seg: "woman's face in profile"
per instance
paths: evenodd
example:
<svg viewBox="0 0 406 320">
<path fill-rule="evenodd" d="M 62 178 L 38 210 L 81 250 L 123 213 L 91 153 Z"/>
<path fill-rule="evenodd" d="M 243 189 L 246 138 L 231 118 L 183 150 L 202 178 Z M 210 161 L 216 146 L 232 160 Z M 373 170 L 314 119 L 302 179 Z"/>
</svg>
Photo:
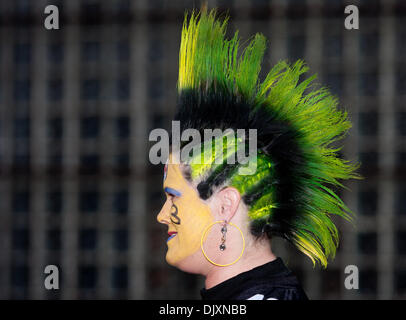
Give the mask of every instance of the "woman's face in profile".
<svg viewBox="0 0 406 320">
<path fill-rule="evenodd" d="M 182 174 L 179 164 L 171 163 L 171 157 L 164 170 L 164 181 L 163 186 L 166 197 L 166 201 L 157 217 L 158 222 L 168 225 L 168 237 L 167 242 L 168 250 L 166 256 L 166 261 L 170 264 L 174 266 L 185 268 L 181 263 L 198 251 L 200 251 L 200 241 L 205 228 L 213 222 L 213 218 L 211 212 L 210 207 L 201 200 L 196 189 L 189 184 Z"/>
</svg>

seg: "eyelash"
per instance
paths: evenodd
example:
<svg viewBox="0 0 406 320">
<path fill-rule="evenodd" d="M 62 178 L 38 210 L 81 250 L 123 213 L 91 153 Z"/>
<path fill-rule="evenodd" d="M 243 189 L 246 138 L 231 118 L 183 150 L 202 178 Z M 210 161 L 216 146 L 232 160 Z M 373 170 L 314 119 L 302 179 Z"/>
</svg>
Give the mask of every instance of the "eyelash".
<svg viewBox="0 0 406 320">
<path fill-rule="evenodd" d="M 171 194 L 167 194 L 168 198 L 171 199 L 172 202 L 176 197 L 175 195 Z"/>
</svg>

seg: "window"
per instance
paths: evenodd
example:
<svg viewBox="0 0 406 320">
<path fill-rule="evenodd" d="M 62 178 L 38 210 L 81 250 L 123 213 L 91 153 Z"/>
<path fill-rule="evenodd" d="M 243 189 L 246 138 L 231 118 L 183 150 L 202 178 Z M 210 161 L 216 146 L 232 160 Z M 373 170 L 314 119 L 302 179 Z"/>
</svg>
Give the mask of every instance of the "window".
<svg viewBox="0 0 406 320">
<path fill-rule="evenodd" d="M 12 286 L 19 287 L 27 287 L 28 283 L 28 278 L 29 270 L 27 266 L 28 265 L 17 265 L 12 267 L 11 272 L 12 273 L 11 280 Z"/>
<path fill-rule="evenodd" d="M 99 165 L 99 155 L 97 154 L 90 154 L 86 155 L 81 155 L 80 160 L 80 174 L 96 174 L 98 173 L 100 168 Z"/>
<path fill-rule="evenodd" d="M 129 169 L 129 156 L 128 152 L 123 152 L 125 153 L 119 153 L 119 154 L 115 156 L 115 173 L 118 175 L 124 175 L 128 173 Z"/>
<path fill-rule="evenodd" d="M 13 212 L 18 213 L 26 213 L 29 211 L 30 195 L 29 191 L 17 191 L 13 193 L 12 200 Z"/>
<path fill-rule="evenodd" d="M 149 39 L 148 50 L 148 58 L 150 63 L 155 63 L 163 59 L 163 49 L 162 45 L 163 41 L 160 36 L 156 36 L 163 33 L 165 31 L 161 30 L 157 30 L 157 26 L 156 28 L 150 30 L 150 33 L 148 39 Z"/>
<path fill-rule="evenodd" d="M 165 119 L 163 115 L 161 114 L 156 113 L 154 114 L 153 115 L 152 122 L 153 128 L 151 130 L 155 128 L 164 128 L 164 123 Z"/>
<path fill-rule="evenodd" d="M 325 80 L 326 82 L 326 84 L 330 89 L 333 95 L 337 95 L 338 96 L 342 94 L 342 84 L 343 82 L 341 73 L 328 73 Z"/>
<path fill-rule="evenodd" d="M 52 191 L 47 193 L 47 200 L 46 204 L 47 208 L 47 211 L 51 213 L 60 213 L 62 210 L 62 196 L 63 198 L 62 192 L 58 191 Z"/>
<path fill-rule="evenodd" d="M 359 289 L 361 293 L 366 294 L 375 294 L 377 291 L 377 273 L 375 269 L 369 269 L 361 270 L 360 268 L 359 277 Z"/>
<path fill-rule="evenodd" d="M 322 271 L 321 276 L 322 274 L 322 293 L 323 295 L 327 295 L 331 294 L 338 293 L 342 284 L 341 279 L 340 280 L 341 273 L 340 271 L 335 269 L 330 269 L 332 270 L 326 270 Z"/>
<path fill-rule="evenodd" d="M 30 147 L 29 140 L 23 139 L 18 139 L 14 146 L 13 163 L 14 164 L 16 169 L 21 169 L 24 167 L 29 168 L 30 162 Z"/>
<path fill-rule="evenodd" d="M 63 121 L 61 117 L 54 117 L 56 118 L 52 118 L 48 119 L 48 137 L 56 139 L 61 139 L 63 135 Z"/>
<path fill-rule="evenodd" d="M 406 42 L 403 40 L 406 39 L 406 30 L 404 22 L 404 19 L 399 16 L 398 18 L 397 16 L 396 31 L 396 49 L 397 54 L 399 57 L 403 57 L 406 53 Z"/>
<path fill-rule="evenodd" d="M 17 229 L 13 230 L 13 249 L 16 250 L 20 250 L 27 251 L 29 248 L 29 230 L 26 228 L 20 228 L 22 229 Z"/>
<path fill-rule="evenodd" d="M 378 55 L 379 41 L 379 36 L 378 32 L 370 32 L 372 33 L 367 33 L 361 34 L 360 39 L 360 49 L 361 55 L 366 56 L 372 56 L 374 57 Z"/>
<path fill-rule="evenodd" d="M 100 83 L 98 79 L 88 79 L 83 81 L 82 80 L 81 96 L 83 100 L 95 100 L 99 98 L 100 90 Z"/>
<path fill-rule="evenodd" d="M 305 54 L 305 38 L 303 34 L 301 35 L 290 35 L 288 38 L 288 48 L 287 48 L 289 59 L 294 60 L 299 59 L 303 59 L 303 58 Z"/>
<path fill-rule="evenodd" d="M 368 173 L 369 175 L 374 174 L 376 174 L 378 169 L 378 153 L 374 151 L 368 151 L 366 152 L 360 152 L 359 156 L 359 160 L 362 164 L 360 168 L 361 174 L 363 174 Z"/>
<path fill-rule="evenodd" d="M 55 102 L 56 101 L 60 101 L 63 97 L 63 83 L 61 79 L 56 79 L 52 80 L 49 80 L 48 83 L 48 92 L 47 97 L 48 95 L 48 100 L 51 101 Z"/>
<path fill-rule="evenodd" d="M 406 185 L 402 186 L 403 185 L 399 185 L 396 191 L 395 196 L 395 213 L 399 215 L 406 215 Z"/>
<path fill-rule="evenodd" d="M 115 230 L 113 236 L 113 248 L 118 251 L 124 251 L 128 249 L 128 233 L 126 229 L 117 229 L 119 230 Z"/>
<path fill-rule="evenodd" d="M 59 144 L 58 146 L 50 150 L 47 158 L 47 162 L 49 166 L 48 165 L 47 172 L 50 174 L 55 174 L 53 175 L 61 174 L 63 169 L 62 166 L 62 155 Z"/>
<path fill-rule="evenodd" d="M 369 216 L 376 215 L 377 210 L 378 206 L 377 200 L 378 198 L 378 194 L 376 189 L 372 189 L 368 190 L 362 191 L 358 193 L 359 211 L 362 215 Z"/>
<path fill-rule="evenodd" d="M 148 93 L 149 99 L 158 99 L 162 97 L 163 95 L 163 82 L 162 78 L 157 75 L 153 76 L 150 75 L 148 78 Z"/>
<path fill-rule="evenodd" d="M 361 94 L 362 94 L 366 96 L 375 96 L 377 95 L 378 85 L 378 76 L 376 72 L 369 72 L 371 73 L 367 73 L 361 74 L 359 79 L 360 89 L 359 87 Z"/>
<path fill-rule="evenodd" d="M 17 64 L 26 64 L 30 63 L 31 59 L 31 44 L 27 43 L 24 43 L 20 44 L 16 44 L 14 47 L 14 62 Z"/>
<path fill-rule="evenodd" d="M 94 61 L 99 59 L 100 53 L 100 43 L 98 42 L 86 42 L 82 43 L 82 51 L 81 56 L 82 54 L 82 59 L 86 61 Z"/>
<path fill-rule="evenodd" d="M 31 5 L 30 1 L 28 0 L 16 0 L 18 1 L 14 1 L 14 3 L 15 13 L 18 15 L 27 15 L 30 13 Z"/>
<path fill-rule="evenodd" d="M 114 289 L 126 289 L 128 286 L 128 270 L 127 266 L 117 266 L 112 269 L 112 282 L 111 284 Z"/>
<path fill-rule="evenodd" d="M 399 135 L 406 136 L 406 112 L 399 112 L 395 114 L 396 128 Z"/>
<path fill-rule="evenodd" d="M 406 292 L 406 270 L 402 269 L 399 269 L 395 271 L 394 283 L 394 287 L 395 287 L 398 294 L 405 294 Z"/>
<path fill-rule="evenodd" d="M 119 79 L 118 78 L 116 85 L 116 93 L 117 99 L 122 101 L 124 100 L 128 100 L 130 96 L 130 80 L 128 77 L 124 77 Z"/>
<path fill-rule="evenodd" d="M 269 19 L 271 14 L 270 5 L 270 1 L 268 0 L 252 0 L 252 4 L 250 9 L 251 17 L 252 20 L 260 20 Z M 227 5 L 228 8 L 231 5 Z"/>
<path fill-rule="evenodd" d="M 14 119 L 14 138 L 29 138 L 30 134 L 30 119 L 27 117 L 20 117 Z"/>
<path fill-rule="evenodd" d="M 93 250 L 96 248 L 97 242 L 97 234 L 95 229 L 93 228 L 86 228 L 79 231 L 79 249 L 82 250 Z"/>
<path fill-rule="evenodd" d="M 116 119 L 116 136 L 121 139 L 125 139 L 129 137 L 130 133 L 130 120 L 129 116 L 121 116 Z"/>
<path fill-rule="evenodd" d="M 363 135 L 376 136 L 378 132 L 378 118 L 379 120 L 378 113 L 375 111 L 372 111 L 368 112 L 360 112 L 359 115 L 359 131 L 361 135 Z"/>
<path fill-rule="evenodd" d="M 101 7 L 101 3 L 95 2 L 88 2 L 90 1 L 83 2 L 82 0 L 81 7 L 80 18 L 80 22 L 85 25 L 97 25 L 101 24 L 103 14 L 102 13 Z"/>
<path fill-rule="evenodd" d="M 342 39 L 340 35 L 329 35 L 324 37 L 323 42 L 323 53 L 325 57 L 341 57 L 342 53 Z"/>
<path fill-rule="evenodd" d="M 62 43 L 53 43 L 48 46 L 48 61 L 54 63 L 60 63 L 63 61 L 64 57 L 64 47 Z"/>
<path fill-rule="evenodd" d="M 406 70 L 404 69 L 398 68 L 395 74 L 396 82 L 396 90 L 399 95 L 405 95 L 406 93 Z"/>
<path fill-rule="evenodd" d="M 374 232 L 370 232 L 366 233 L 360 233 L 358 236 L 358 247 L 360 252 L 364 254 L 376 254 L 377 252 L 377 234 Z"/>
<path fill-rule="evenodd" d="M 130 57 L 130 46 L 128 41 L 121 41 L 117 43 L 116 51 L 117 49 L 117 59 L 120 61 L 128 61 Z"/>
<path fill-rule="evenodd" d="M 406 231 L 398 231 L 396 234 L 396 244 L 397 250 L 400 255 L 406 255 Z"/>
<path fill-rule="evenodd" d="M 98 275 L 97 270 L 95 266 L 80 266 L 78 272 L 78 284 L 79 288 L 84 289 L 92 289 L 96 287 Z"/>
<path fill-rule="evenodd" d="M 81 119 L 81 137 L 84 138 L 97 138 L 99 134 L 100 128 L 100 124 L 99 117 L 97 116 L 93 116 L 91 117 L 86 117 Z"/>
<path fill-rule="evenodd" d="M 61 248 L 61 232 L 59 228 L 57 228 L 53 229 L 47 230 L 46 237 L 46 243 L 45 245 L 48 250 L 60 250 Z"/>
<path fill-rule="evenodd" d="M 30 91 L 31 89 L 30 84 L 30 80 L 26 79 L 24 80 L 15 80 L 14 83 L 14 100 L 19 102 L 24 101 L 28 101 L 30 98 Z"/>
<path fill-rule="evenodd" d="M 128 205 L 129 195 L 127 190 L 122 190 L 124 191 L 119 191 L 114 194 L 113 199 L 113 210 L 115 213 L 122 214 L 126 214 L 128 211 Z"/>
<path fill-rule="evenodd" d="M 89 212 L 93 213 L 97 211 L 98 210 L 99 200 L 99 193 L 95 191 L 86 191 L 80 193 L 79 206 L 79 210 L 82 212 Z"/>
</svg>

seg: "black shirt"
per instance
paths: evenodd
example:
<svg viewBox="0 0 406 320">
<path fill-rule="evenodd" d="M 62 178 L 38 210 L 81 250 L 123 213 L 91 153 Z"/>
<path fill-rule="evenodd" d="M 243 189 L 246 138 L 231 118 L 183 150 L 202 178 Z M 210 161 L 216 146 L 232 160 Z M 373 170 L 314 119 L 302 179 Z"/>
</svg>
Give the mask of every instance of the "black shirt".
<svg viewBox="0 0 406 320">
<path fill-rule="evenodd" d="M 277 259 L 248 271 L 244 272 L 217 285 L 209 289 L 202 288 L 201 295 L 203 300 L 309 300 L 299 283 L 295 275 L 286 267 L 281 258 L 278 257 Z"/>
</svg>

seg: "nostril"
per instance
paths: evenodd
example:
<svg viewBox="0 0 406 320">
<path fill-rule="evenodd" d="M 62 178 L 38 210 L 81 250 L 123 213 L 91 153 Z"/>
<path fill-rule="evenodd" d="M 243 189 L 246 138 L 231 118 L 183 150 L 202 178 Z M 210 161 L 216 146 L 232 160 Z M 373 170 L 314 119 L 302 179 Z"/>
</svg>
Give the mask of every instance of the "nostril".
<svg viewBox="0 0 406 320">
<path fill-rule="evenodd" d="M 165 216 L 162 209 L 159 214 L 157 216 L 157 221 L 160 223 L 164 224 L 168 224 L 169 223 L 165 220 Z"/>
</svg>

